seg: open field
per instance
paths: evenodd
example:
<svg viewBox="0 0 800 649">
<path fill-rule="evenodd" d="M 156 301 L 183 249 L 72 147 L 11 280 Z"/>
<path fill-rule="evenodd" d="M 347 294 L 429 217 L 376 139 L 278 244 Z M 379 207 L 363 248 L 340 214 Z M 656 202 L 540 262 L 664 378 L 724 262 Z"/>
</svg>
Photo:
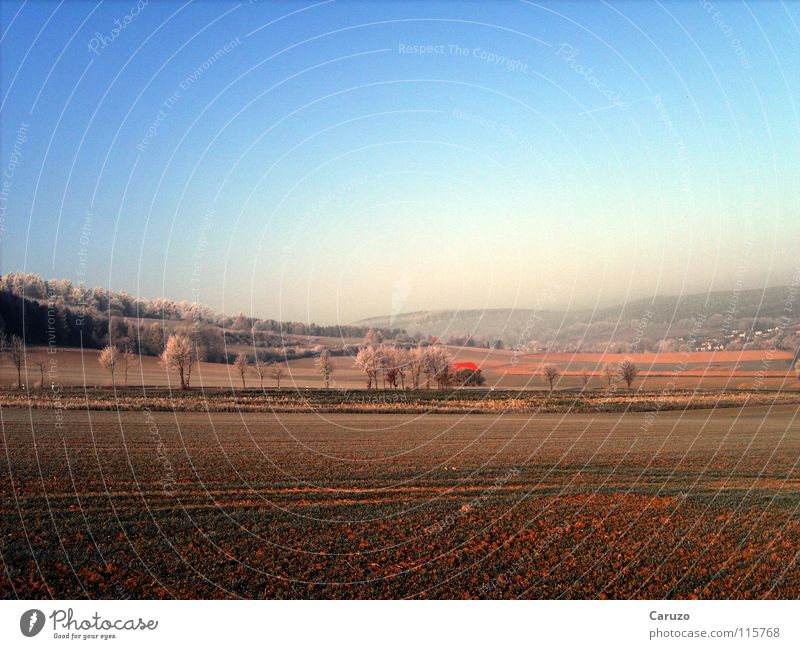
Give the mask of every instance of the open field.
<svg viewBox="0 0 800 649">
<path fill-rule="evenodd" d="M 792 354 L 784 351 L 704 352 L 657 354 L 518 354 L 510 350 L 446 347 L 455 362 L 471 361 L 480 366 L 489 386 L 504 389 L 545 390 L 548 386 L 542 374 L 542 366 L 554 363 L 562 374 L 556 383 L 559 389 L 583 388 L 583 373 L 589 376 L 589 390 L 601 390 L 607 387 L 602 371 L 603 363 L 618 363 L 629 357 L 637 363 L 641 373 L 635 384 L 643 390 L 663 390 L 669 383 L 680 389 L 721 390 L 743 389 L 800 390 L 800 382 L 792 368 Z M 27 356 L 27 373 L 23 373 L 23 381 L 35 388 L 42 382 L 36 362 L 43 359 L 49 369 L 55 361 L 53 376 L 45 375 L 45 385 L 52 381 L 64 386 L 111 386 L 110 374 L 97 363 L 98 350 L 60 349 L 49 355 L 46 348 L 30 347 Z M 155 357 L 142 355 L 128 370 L 128 385 L 133 386 L 179 386 L 177 376 L 168 374 Z M 232 365 L 202 362 L 192 372 L 192 386 L 241 388 L 241 379 Z M 303 389 L 322 387 L 323 383 L 315 367 L 315 358 L 291 360 L 281 386 Z M 347 389 L 364 387 L 364 375 L 354 367 L 351 357 L 335 357 L 336 368 L 331 387 Z M 9 362 L 0 365 L 0 387 L 9 387 L 17 382 L 16 370 Z M 247 387 L 258 387 L 258 378 L 251 372 L 247 378 Z M 236 346 L 228 351 L 252 351 L 252 347 Z M 266 377 L 264 387 L 274 387 L 275 381 Z M 117 376 L 117 385 L 125 385 L 121 371 Z"/>
<path fill-rule="evenodd" d="M 0 549 L 5 572 L 0 575 L 0 596 L 8 598 L 266 597 L 719 598 L 796 598 L 800 593 L 800 443 L 797 405 L 598 415 L 355 415 L 61 411 L 2 408 L 3 499 Z"/>
</svg>

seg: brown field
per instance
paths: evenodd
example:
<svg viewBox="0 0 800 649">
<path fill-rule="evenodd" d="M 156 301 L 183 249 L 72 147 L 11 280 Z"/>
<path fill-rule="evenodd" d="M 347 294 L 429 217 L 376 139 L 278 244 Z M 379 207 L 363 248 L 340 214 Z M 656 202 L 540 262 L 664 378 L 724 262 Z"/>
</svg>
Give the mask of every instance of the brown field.
<svg viewBox="0 0 800 649">
<path fill-rule="evenodd" d="M 53 411 L 2 408 L 2 503 L 0 596 L 7 598 L 267 597 L 592 598 L 797 598 L 800 594 L 800 441 L 797 404 L 768 407 L 589 415 L 373 415 Z"/>
<path fill-rule="evenodd" d="M 743 351 L 682 352 L 666 353 L 632 353 L 628 354 L 608 353 L 550 353 L 522 354 L 520 358 L 529 363 L 536 362 L 550 362 L 602 364 L 608 362 L 620 362 L 627 358 L 642 366 L 659 365 L 674 365 L 685 362 L 693 364 L 712 364 L 716 363 L 737 364 L 745 362 L 761 362 L 766 356 L 776 361 L 781 360 L 792 360 L 792 353 L 785 351 L 773 351 L 769 354 L 764 350 L 745 350 Z"/>
<path fill-rule="evenodd" d="M 643 390 L 659 390 L 672 383 L 676 388 L 706 390 L 759 388 L 789 390 L 800 389 L 800 382 L 792 369 L 792 356 L 788 351 L 749 351 L 741 352 L 696 352 L 688 354 L 635 354 L 631 356 L 640 367 L 641 375 L 635 384 Z M 488 385 L 503 389 L 545 390 L 548 386 L 542 375 L 542 367 L 549 363 L 555 364 L 562 373 L 557 385 L 561 390 L 583 387 L 583 372 L 590 374 L 589 388 L 597 390 L 607 387 L 601 368 L 605 362 L 619 363 L 629 356 L 621 354 L 517 354 L 513 351 L 447 347 L 455 361 L 472 361 L 481 366 Z M 57 361 L 52 380 L 63 386 L 110 386 L 110 376 L 97 362 L 98 350 L 61 349 L 48 356 L 46 348 L 30 348 L 28 352 L 27 384 L 35 388 L 40 384 L 40 374 L 36 364 L 37 360 Z M 241 380 L 231 365 L 204 362 L 193 372 L 192 385 L 199 387 L 226 387 L 234 389 L 241 387 Z M 129 369 L 128 385 L 177 386 L 177 377 L 168 375 L 155 357 L 145 356 Z M 290 362 L 282 386 L 298 388 L 322 387 L 323 383 L 314 366 L 313 357 Z M 354 367 L 351 357 L 335 357 L 337 368 L 334 374 L 333 387 L 349 389 L 364 387 L 364 376 Z M 9 387 L 17 382 L 16 370 L 7 362 L 0 365 L 0 387 Z M 248 388 L 258 387 L 258 379 L 252 372 L 247 379 Z M 233 346 L 228 351 L 252 352 L 252 346 Z M 264 387 L 274 387 L 274 381 L 266 378 Z M 117 385 L 124 382 L 118 374 Z"/>
</svg>

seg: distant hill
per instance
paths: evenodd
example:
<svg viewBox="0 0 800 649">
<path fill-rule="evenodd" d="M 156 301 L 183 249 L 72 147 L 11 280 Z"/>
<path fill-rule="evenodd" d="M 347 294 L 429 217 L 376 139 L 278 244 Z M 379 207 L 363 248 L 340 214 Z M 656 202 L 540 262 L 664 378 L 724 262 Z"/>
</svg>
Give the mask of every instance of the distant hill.
<svg viewBox="0 0 800 649">
<path fill-rule="evenodd" d="M 782 318 L 787 318 L 782 325 L 793 324 L 800 320 L 800 295 L 793 295 L 790 286 L 770 287 L 770 288 L 646 298 L 592 311 L 587 309 L 568 311 L 537 311 L 526 309 L 449 310 L 416 312 L 370 318 L 356 322 L 357 326 L 380 328 L 391 326 L 404 329 L 413 336 L 417 334 L 441 339 L 469 335 L 476 339 L 494 340 L 500 338 L 506 346 L 515 346 L 520 342 L 527 345 L 538 339 L 551 342 L 556 340 L 565 347 L 589 347 L 598 340 L 607 345 L 609 340 L 629 341 L 637 337 L 655 341 L 667 336 L 678 337 L 689 335 L 690 330 L 705 336 L 721 336 L 734 330 L 754 331 L 778 326 Z M 696 324 L 699 315 L 701 324 Z"/>
<path fill-rule="evenodd" d="M 738 291 L 724 291 L 676 296 L 664 296 L 637 300 L 598 311 L 597 317 L 604 319 L 620 316 L 624 318 L 636 318 L 649 309 L 653 314 L 653 320 L 663 322 L 678 319 L 692 318 L 699 314 L 710 316 L 717 314 L 724 315 L 732 310 L 735 318 L 779 318 L 786 313 L 793 321 L 800 317 L 800 295 L 795 287 L 794 299 L 791 287 L 785 286 L 763 288 Z M 789 311 L 785 311 L 788 305 Z"/>
</svg>

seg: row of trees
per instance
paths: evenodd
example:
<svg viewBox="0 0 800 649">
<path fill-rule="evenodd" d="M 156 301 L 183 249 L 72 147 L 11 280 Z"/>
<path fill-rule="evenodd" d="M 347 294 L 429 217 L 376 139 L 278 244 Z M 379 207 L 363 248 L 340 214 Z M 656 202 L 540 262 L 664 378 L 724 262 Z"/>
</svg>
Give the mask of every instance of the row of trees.
<svg viewBox="0 0 800 649">
<path fill-rule="evenodd" d="M 355 358 L 355 366 L 366 374 L 366 388 L 405 389 L 407 383 L 413 389 L 419 389 L 424 376 L 426 390 L 433 380 L 439 390 L 454 386 L 480 386 L 486 382 L 480 370 L 454 368 L 449 353 L 442 347 L 420 347 L 408 349 L 383 343 L 377 346 L 367 345 L 360 349 Z M 199 346 L 189 335 L 174 334 L 169 337 L 159 362 L 169 370 L 177 372 L 182 390 L 190 387 L 192 369 L 202 356 Z M 278 390 L 288 368 L 282 363 L 261 363 L 256 356 L 252 362 L 247 354 L 241 352 L 235 359 L 233 364 L 245 390 L 248 376 L 253 373 L 259 378 L 259 385 L 263 390 L 265 378 L 273 378 L 277 383 Z M 108 344 L 99 355 L 99 363 L 109 371 L 113 382 L 118 367 L 125 371 L 124 380 L 127 387 L 128 368 L 136 362 L 136 355 L 129 346 L 121 349 Z M 629 390 L 639 373 L 638 366 L 629 359 L 619 364 L 608 363 L 602 368 L 610 389 L 615 378 L 624 381 Z M 315 362 L 315 367 L 328 389 L 337 366 L 329 350 L 322 348 Z M 541 369 L 551 391 L 562 372 L 554 365 L 548 364 Z M 21 359 L 20 340 L 15 336 L 13 347 L 18 350 L 14 358 Z M 584 386 L 588 384 L 589 373 L 584 373 Z"/>
<path fill-rule="evenodd" d="M 120 368 L 124 373 L 124 386 L 128 386 L 128 369 L 138 361 L 138 357 L 131 346 L 127 345 L 121 348 L 113 345 L 107 345 L 101 351 L 98 357 L 99 364 L 110 372 L 112 380 L 112 384 L 115 384 L 115 372 Z"/>
<path fill-rule="evenodd" d="M 241 352 L 235 359 L 233 364 L 241 379 L 243 389 L 246 389 L 246 379 L 248 374 L 252 371 L 258 377 L 260 388 L 264 388 L 264 378 L 271 378 L 276 381 L 277 387 L 280 391 L 281 381 L 287 371 L 285 363 L 273 362 L 264 363 L 256 357 L 251 364 L 249 356 Z"/>
<path fill-rule="evenodd" d="M 355 357 L 355 365 L 365 373 L 368 389 L 376 388 L 391 389 L 419 388 L 424 376 L 426 388 L 430 388 L 431 381 L 435 381 L 440 390 L 451 386 L 482 385 L 485 381 L 480 370 L 454 369 L 448 353 L 441 347 L 421 347 L 410 349 L 393 346 L 385 342 L 376 346 L 368 345 L 360 349 Z M 270 376 L 279 382 L 287 368 L 284 364 L 276 363 L 262 364 L 256 359 L 252 361 L 247 354 L 242 353 L 235 358 L 234 365 L 242 383 L 242 387 L 246 389 L 246 379 L 252 370 L 259 378 L 261 388 L 265 376 Z M 315 369 L 324 382 L 326 389 L 330 387 L 337 365 L 329 349 L 322 348 L 315 362 Z"/>
<path fill-rule="evenodd" d="M 198 362 L 205 359 L 204 349 L 200 343 L 187 333 L 179 332 L 170 335 L 159 357 L 160 364 L 170 371 L 177 373 L 181 389 L 185 390 L 190 388 L 192 372 Z M 130 345 L 122 348 L 112 345 L 107 345 L 101 351 L 98 357 L 99 364 L 109 372 L 114 384 L 117 371 L 124 371 L 124 382 L 127 387 L 128 370 L 137 360 L 137 356 Z M 247 355 L 239 354 L 233 363 L 241 377 L 243 388 L 246 387 L 246 376 L 252 370 L 258 375 L 262 389 L 264 378 L 271 377 L 277 382 L 278 389 L 287 369 L 284 363 L 262 363 L 257 360 L 251 364 Z"/>
<path fill-rule="evenodd" d="M 607 363 L 603 366 L 602 371 L 606 379 L 609 389 L 615 379 L 624 381 L 630 391 L 634 381 L 638 376 L 640 372 L 638 366 L 631 359 L 626 359 L 621 364 Z M 550 391 L 554 389 L 554 384 L 561 375 L 560 371 L 555 365 L 547 364 L 541 369 L 545 378 L 549 383 Z M 590 376 L 588 372 L 583 372 L 582 377 L 585 388 L 588 385 Z"/>
<path fill-rule="evenodd" d="M 640 372 L 638 367 L 631 359 L 627 359 L 619 364 L 611 363 L 604 364 L 603 373 L 606 378 L 608 387 L 610 388 L 614 380 L 620 380 L 624 381 L 630 391 L 634 380 L 638 377 Z"/>
<path fill-rule="evenodd" d="M 454 369 L 450 356 L 444 348 L 431 346 L 408 349 L 383 343 L 377 346 L 367 345 L 360 349 L 355 358 L 355 365 L 366 374 L 367 389 L 378 388 L 381 383 L 384 389 L 405 389 L 407 380 L 412 389 L 419 389 L 423 376 L 427 389 L 433 379 L 440 390 L 453 386 L 480 386 L 486 382 L 480 370 Z M 182 390 L 190 387 L 192 369 L 203 357 L 202 347 L 186 333 L 177 333 L 170 335 L 160 358 L 161 364 L 169 370 L 177 372 Z M 256 357 L 252 362 L 247 354 L 241 353 L 235 358 L 234 365 L 242 380 L 242 387 L 246 389 L 246 378 L 252 371 L 257 377 L 263 390 L 265 377 L 276 380 L 278 390 L 288 370 L 284 363 L 262 362 Z M 124 385 L 128 385 L 128 371 L 139 359 L 130 344 L 122 348 L 107 344 L 98 355 L 99 364 L 110 372 L 114 384 L 118 370 L 124 372 Z M 9 359 L 17 371 L 19 388 L 23 386 L 22 373 L 25 366 L 25 343 L 19 336 L 0 333 L 0 357 Z M 633 361 L 627 359 L 620 364 L 608 363 L 602 367 L 609 389 L 615 380 L 622 380 L 630 390 L 640 371 Z M 329 350 L 322 348 L 314 365 L 328 388 L 337 366 Z M 548 364 L 541 369 L 551 391 L 562 372 L 554 365 Z M 41 385 L 44 386 L 45 361 L 39 358 L 36 362 L 41 375 Z M 800 359 L 793 366 L 800 381 Z M 583 372 L 584 387 L 588 385 L 590 374 Z"/>
<path fill-rule="evenodd" d="M 360 349 L 355 358 L 355 366 L 366 374 L 366 389 L 379 388 L 379 376 L 383 389 L 405 389 L 407 380 L 412 389 L 419 389 L 424 375 L 426 389 L 430 389 L 431 380 L 435 381 L 439 390 L 454 386 L 481 385 L 486 382 L 480 370 L 458 369 L 453 368 L 451 357 L 444 348 L 433 346 L 411 348 L 397 347 L 384 343 L 377 345 L 368 344 Z"/>
<path fill-rule="evenodd" d="M 194 367 L 204 357 L 202 347 L 186 333 L 176 333 L 170 335 L 163 351 L 160 356 L 160 363 L 169 370 L 177 373 L 181 389 L 190 389 L 192 371 Z M 270 377 L 276 381 L 278 390 L 281 386 L 281 380 L 285 376 L 287 369 L 285 364 L 276 362 L 262 363 L 256 357 L 255 362 L 251 364 L 246 354 L 239 354 L 233 364 L 236 370 L 240 375 L 243 388 L 246 388 L 246 376 L 252 369 L 258 377 L 262 388 L 265 377 Z"/>
</svg>

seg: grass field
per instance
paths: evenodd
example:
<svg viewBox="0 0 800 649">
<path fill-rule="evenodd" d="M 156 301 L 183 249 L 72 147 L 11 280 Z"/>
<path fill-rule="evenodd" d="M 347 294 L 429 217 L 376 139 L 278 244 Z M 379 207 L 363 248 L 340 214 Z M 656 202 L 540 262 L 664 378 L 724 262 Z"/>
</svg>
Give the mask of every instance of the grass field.
<svg viewBox="0 0 800 649">
<path fill-rule="evenodd" d="M 796 405 L 591 415 L 374 415 L 54 411 L 2 408 L 3 489 L 0 594 L 4 598 L 274 597 L 709 598 L 796 598 L 800 593 L 800 443 Z"/>
</svg>

